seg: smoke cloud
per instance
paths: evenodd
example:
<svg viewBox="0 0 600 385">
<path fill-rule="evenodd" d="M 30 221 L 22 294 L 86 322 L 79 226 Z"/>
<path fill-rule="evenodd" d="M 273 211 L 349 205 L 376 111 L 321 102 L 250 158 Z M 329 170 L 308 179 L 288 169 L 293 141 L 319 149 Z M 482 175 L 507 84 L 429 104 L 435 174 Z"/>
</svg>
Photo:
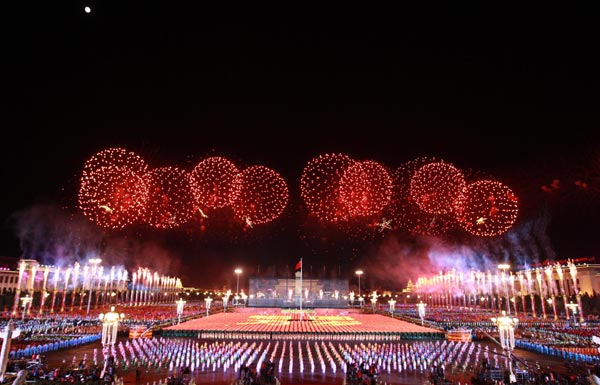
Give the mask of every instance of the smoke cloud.
<svg viewBox="0 0 600 385">
<path fill-rule="evenodd" d="M 101 258 L 103 266 L 124 266 L 127 270 L 132 271 L 138 267 L 146 267 L 161 274 L 172 276 L 178 274 L 180 267 L 180 258 L 154 241 L 141 241 L 131 234 L 113 234 L 94 225 L 80 214 L 74 214 L 54 205 L 38 205 L 19 212 L 14 215 L 15 230 L 19 240 L 22 252 L 21 259 L 35 259 L 42 264 L 60 266 L 73 265 L 76 261 L 83 265 L 91 258 Z"/>
</svg>

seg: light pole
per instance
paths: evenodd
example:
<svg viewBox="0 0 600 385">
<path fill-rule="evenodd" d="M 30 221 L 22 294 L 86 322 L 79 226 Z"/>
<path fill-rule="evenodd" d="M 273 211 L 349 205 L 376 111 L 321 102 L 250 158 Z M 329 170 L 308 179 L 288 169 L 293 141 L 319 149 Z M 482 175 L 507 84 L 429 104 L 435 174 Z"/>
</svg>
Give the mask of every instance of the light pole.
<svg viewBox="0 0 600 385">
<path fill-rule="evenodd" d="M 27 313 L 27 309 L 28 305 L 32 302 L 33 298 L 28 294 L 24 297 L 19 298 L 22 302 L 23 309 L 22 314 L 22 320 L 26 319 L 25 318 L 25 314 Z"/>
<path fill-rule="evenodd" d="M 396 301 L 393 299 L 391 299 L 388 301 L 389 305 L 389 309 L 392 316 L 393 316 L 395 309 L 395 305 Z"/>
<path fill-rule="evenodd" d="M 7 324 L 5 328 L 0 333 L 0 337 L 3 341 L 0 353 L 0 382 L 4 383 L 5 379 L 6 371 L 9 360 L 9 353 L 11 350 L 11 340 L 16 338 L 20 335 L 21 331 L 19 328 L 15 328 L 12 319 L 9 319 Z"/>
<path fill-rule="evenodd" d="M 222 298 L 223 302 L 223 307 L 225 312 L 227 310 L 228 300 L 231 295 L 231 290 L 227 290 L 229 291 L 225 292 Z"/>
<path fill-rule="evenodd" d="M 578 308 L 578 304 L 571 302 L 565 305 L 571 310 L 571 312 L 572 316 L 573 314 L 573 320 L 576 325 L 577 321 L 576 315 Z"/>
<path fill-rule="evenodd" d="M 361 289 L 361 285 L 360 283 L 361 279 L 361 275 L 363 275 L 363 271 L 361 270 L 356 270 L 355 274 L 358 276 L 358 293 L 359 301 L 362 305 Z"/>
<path fill-rule="evenodd" d="M 418 313 L 421 320 L 422 325 L 424 324 L 425 310 L 425 306 L 426 308 L 427 304 L 420 301 L 417 305 L 418 309 Z"/>
<path fill-rule="evenodd" d="M 119 322 L 125 318 L 125 314 L 115 312 L 115 307 L 112 305 L 110 311 L 106 313 L 99 313 L 99 319 L 102 323 L 102 341 L 103 349 L 110 349 L 110 347 L 114 346 L 116 342 Z"/>
<path fill-rule="evenodd" d="M 207 297 L 206 299 L 205 297 L 206 310 L 206 314 L 208 317 L 209 313 L 212 300 L 212 298 L 211 297 Z"/>
<path fill-rule="evenodd" d="M 242 269 L 238 268 L 237 267 L 234 271 L 237 276 L 236 289 L 236 293 L 235 297 L 236 301 L 236 307 L 239 297 L 239 277 L 242 272 Z"/>
<path fill-rule="evenodd" d="M 183 298 L 181 298 L 176 301 L 177 308 L 178 322 L 179 323 L 180 323 L 180 319 L 184 309 L 184 306 L 186 302 Z"/>
<path fill-rule="evenodd" d="M 376 309 L 377 298 L 378 296 L 376 291 L 375 291 L 371 294 L 371 297 L 372 309 L 374 313 Z"/>
<path fill-rule="evenodd" d="M 92 266 L 90 274 L 89 283 L 89 295 L 87 307 L 87 313 L 85 314 L 89 315 L 90 311 L 92 292 L 92 285 L 93 287 L 92 281 L 96 273 L 96 271 L 97 265 L 101 263 L 101 259 L 99 258 L 93 258 L 89 260 L 89 262 Z M 96 307 L 98 302 L 99 301 L 96 301 Z"/>
<path fill-rule="evenodd" d="M 502 316 L 496 318 L 492 318 L 491 321 L 497 324 L 500 340 L 500 344 L 503 350 L 505 350 L 508 358 L 510 378 L 509 383 L 516 383 L 516 377 L 513 373 L 512 368 L 512 349 L 513 351 L 515 346 L 514 327 L 518 322 L 518 318 L 512 318 L 506 315 L 506 311 L 502 311 Z"/>
<path fill-rule="evenodd" d="M 505 274 L 506 270 L 510 269 L 510 265 L 504 263 L 498 265 L 498 270 L 499 268 L 502 272 L 502 280 L 504 287 L 505 285 L 506 300 L 507 314 L 510 315 L 510 303 L 509 298 L 508 283 L 506 282 L 506 278 Z"/>
</svg>

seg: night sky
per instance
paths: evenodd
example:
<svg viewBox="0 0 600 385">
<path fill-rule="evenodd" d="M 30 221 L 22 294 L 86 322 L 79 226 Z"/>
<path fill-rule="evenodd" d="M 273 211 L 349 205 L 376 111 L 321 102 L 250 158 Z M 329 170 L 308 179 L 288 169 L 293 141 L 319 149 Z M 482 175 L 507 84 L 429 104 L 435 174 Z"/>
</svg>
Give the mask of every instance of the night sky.
<svg viewBox="0 0 600 385">
<path fill-rule="evenodd" d="M 352 16 L 314 12 L 305 17 L 287 11 L 274 18 L 256 9 L 233 13 L 164 3 L 158 6 L 146 2 L 62 1 L 36 5 L 25 2 L 8 7 L 2 27 L 3 104 L 1 165 L 0 256 L 39 259 L 48 264 L 100 255 L 107 263 L 137 267 L 138 262 L 182 279 L 185 286 L 232 286 L 235 266 L 244 268 L 243 277 L 269 275 L 288 276 L 299 258 L 304 258 L 307 275 L 353 278 L 356 267 L 365 269 L 365 284 L 374 287 L 399 287 L 419 275 L 449 267 L 487 269 L 489 262 L 508 261 L 520 267 L 551 260 L 596 256 L 599 244 L 600 165 L 596 83 L 598 63 L 595 57 L 594 24 L 586 22 L 585 12 L 535 19 L 522 15 L 495 22 L 485 11 L 478 17 L 453 18 L 441 11 L 439 16 L 379 9 L 371 14 L 356 9 Z M 434 157 L 451 163 L 473 178 L 490 177 L 504 182 L 519 198 L 519 217 L 510 232 L 491 239 L 475 239 L 458 232 L 438 237 L 425 237 L 394 230 L 385 233 L 320 229 L 307 224 L 307 212 L 300 196 L 300 177 L 306 163 L 320 154 L 342 152 L 358 160 L 376 160 L 392 169 L 418 157 Z M 224 156 L 243 167 L 261 164 L 279 172 L 289 186 L 290 200 L 282 216 L 269 224 L 249 229 L 220 224 L 200 233 L 194 222 L 177 230 L 151 230 L 139 226 L 117 231 L 102 229 L 83 217 L 76 206 L 80 175 L 86 159 L 109 147 L 123 147 L 143 157 L 151 167 L 171 165 L 191 170 L 203 157 Z"/>
</svg>

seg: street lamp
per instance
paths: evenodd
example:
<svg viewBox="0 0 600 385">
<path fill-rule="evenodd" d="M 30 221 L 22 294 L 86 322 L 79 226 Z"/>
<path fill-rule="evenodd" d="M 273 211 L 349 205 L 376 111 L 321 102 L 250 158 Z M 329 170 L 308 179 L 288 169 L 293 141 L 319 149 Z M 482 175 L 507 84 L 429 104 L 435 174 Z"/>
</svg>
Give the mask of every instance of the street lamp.
<svg viewBox="0 0 600 385">
<path fill-rule="evenodd" d="M 508 358 L 510 378 L 509 383 L 516 383 L 516 377 L 512 370 L 512 351 L 515 346 L 514 327 L 518 322 L 518 318 L 512 318 L 506 315 L 506 311 L 502 311 L 502 316 L 496 318 L 492 318 L 491 321 L 497 324 L 500 338 L 500 344 L 503 350 L 505 350 Z"/>
<path fill-rule="evenodd" d="M 184 306 L 186 302 L 186 301 L 181 298 L 176 301 L 175 300 L 177 307 L 178 323 L 180 323 L 180 319 L 182 314 L 183 314 Z"/>
<path fill-rule="evenodd" d="M 504 287 L 505 285 L 506 300 L 507 314 L 510 315 L 510 304 L 509 297 L 508 284 L 506 280 L 505 274 L 506 270 L 510 269 L 510 265 L 504 263 L 498 265 L 498 270 L 499 268 L 502 272 L 502 280 Z"/>
<path fill-rule="evenodd" d="M 239 277 L 242 272 L 243 271 L 239 268 L 236 268 L 234 271 L 237 276 L 236 289 L 236 297 L 235 295 L 236 301 L 236 305 L 237 307 L 237 303 L 239 296 Z"/>
<path fill-rule="evenodd" d="M 210 297 L 206 297 L 205 299 L 206 313 L 207 317 L 209 314 L 210 308 L 212 300 L 212 298 Z"/>
<path fill-rule="evenodd" d="M 578 304 L 574 303 L 571 301 L 570 303 L 566 304 L 566 308 L 567 306 L 571 311 L 572 316 L 573 314 L 573 319 L 574 323 L 577 323 L 576 315 L 578 308 Z"/>
<path fill-rule="evenodd" d="M 25 314 L 27 313 L 27 309 L 28 305 L 32 302 L 33 298 L 28 294 L 24 297 L 19 298 L 22 302 L 23 309 L 22 314 L 22 320 L 26 319 L 25 318 Z"/>
<path fill-rule="evenodd" d="M 358 291 L 359 301 L 361 297 L 361 284 L 360 286 L 361 275 L 363 275 L 363 271 L 361 270 L 356 270 L 355 274 L 358 276 Z"/>
<path fill-rule="evenodd" d="M 374 313 L 376 309 L 377 297 L 376 291 L 372 293 L 372 296 L 370 300 L 372 304 L 372 309 Z"/>
<path fill-rule="evenodd" d="M 99 258 L 93 258 L 88 261 L 92 266 L 90 274 L 89 283 L 89 295 L 87 307 L 87 313 L 85 314 L 89 315 L 90 311 L 92 292 L 92 285 L 93 287 L 92 281 L 95 275 L 96 275 L 96 271 L 97 265 L 101 263 L 101 259 Z M 96 308 L 97 306 L 98 300 L 97 302 L 96 300 Z"/>
<path fill-rule="evenodd" d="M 12 319 L 9 319 L 7 324 L 5 328 L 0 332 L 0 336 L 3 340 L 0 355 L 0 382 L 4 383 L 6 378 L 5 378 L 7 366 L 9 361 L 9 353 L 11 350 L 11 340 L 16 338 L 20 335 L 21 331 L 19 328 L 15 328 Z"/>
<path fill-rule="evenodd" d="M 393 316 L 395 310 L 395 306 L 396 300 L 392 299 L 391 299 L 388 301 L 389 305 L 389 310 L 392 316 Z"/>
<path fill-rule="evenodd" d="M 420 301 L 417 305 L 418 309 L 418 313 L 421 320 L 422 325 L 424 324 L 425 310 L 425 306 L 426 308 L 427 304 Z"/>
<path fill-rule="evenodd" d="M 99 313 L 99 319 L 102 323 L 102 342 L 103 348 L 109 349 L 110 347 L 114 346 L 116 342 L 119 322 L 125 318 L 125 314 L 115 312 L 115 307 L 112 305 L 110 311 L 106 313 Z"/>
</svg>

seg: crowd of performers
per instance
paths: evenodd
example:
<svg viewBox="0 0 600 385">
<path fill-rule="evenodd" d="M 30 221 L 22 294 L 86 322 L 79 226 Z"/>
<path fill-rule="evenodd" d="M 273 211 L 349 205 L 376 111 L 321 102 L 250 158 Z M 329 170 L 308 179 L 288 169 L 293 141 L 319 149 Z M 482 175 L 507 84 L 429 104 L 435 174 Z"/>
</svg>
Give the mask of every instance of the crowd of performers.
<svg viewBox="0 0 600 385">
<path fill-rule="evenodd" d="M 346 385 L 377 385 L 378 373 L 377 366 L 373 364 L 367 366 L 363 362 L 357 363 L 358 362 L 353 362 L 347 365 L 346 379 Z"/>
<path fill-rule="evenodd" d="M 274 383 L 277 373 L 297 371 L 315 373 L 342 371 L 348 383 L 376 383 L 378 376 L 384 373 L 421 373 L 433 383 L 446 383 L 453 380 L 463 383 L 492 383 L 499 380 L 492 374 L 500 372 L 506 376 L 509 357 L 498 347 L 472 342 L 457 342 L 442 340 L 387 341 L 383 339 L 362 343 L 359 339 L 344 341 L 323 335 L 318 339 L 298 338 L 294 340 L 250 341 L 247 335 L 241 335 L 239 340 L 164 338 L 121 340 L 110 353 L 114 361 L 114 370 L 128 373 L 139 367 L 159 373 L 179 373 L 187 367 L 191 376 L 198 371 L 233 371 L 240 374 L 239 383 Z M 513 365 L 521 383 L 575 384 L 589 381 L 588 369 L 593 374 L 600 366 L 598 347 L 590 337 L 600 335 L 600 324 L 590 321 L 585 324 L 578 324 L 568 320 L 552 320 L 529 317 L 519 314 L 519 322 L 515 331 L 517 347 L 562 358 L 569 369 L 554 370 L 532 362 L 517 362 Z M 16 359 L 43 354 L 89 342 L 88 338 L 98 338 L 101 328 L 97 315 L 63 314 L 37 318 L 11 319 L 23 333 L 12 344 L 10 357 Z M 484 312 L 479 309 L 457 308 L 452 309 L 431 307 L 423 321 L 429 326 L 447 330 L 458 327 L 472 329 L 475 340 L 497 334 L 497 326 L 489 320 L 494 314 Z M 163 321 L 174 322 L 174 313 L 162 307 L 126 309 L 131 324 L 146 321 L 151 325 Z M 89 373 L 96 373 L 105 357 L 94 355 L 85 361 Z M 413 310 L 400 307 L 392 316 L 420 322 Z M 7 320 L 0 320 L 0 327 L 5 328 Z M 268 376 L 260 375 L 263 368 L 268 370 Z M 127 320 L 122 327 L 127 328 Z"/>
<path fill-rule="evenodd" d="M 259 371 L 257 373 L 256 365 L 252 364 L 248 365 L 242 364 L 239 370 L 239 375 L 235 385 L 278 385 L 279 381 L 275 374 L 275 364 L 268 359 L 265 359 L 260 365 Z"/>
</svg>

